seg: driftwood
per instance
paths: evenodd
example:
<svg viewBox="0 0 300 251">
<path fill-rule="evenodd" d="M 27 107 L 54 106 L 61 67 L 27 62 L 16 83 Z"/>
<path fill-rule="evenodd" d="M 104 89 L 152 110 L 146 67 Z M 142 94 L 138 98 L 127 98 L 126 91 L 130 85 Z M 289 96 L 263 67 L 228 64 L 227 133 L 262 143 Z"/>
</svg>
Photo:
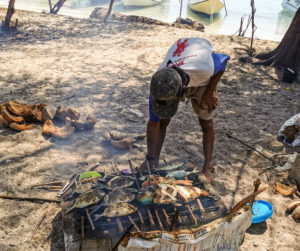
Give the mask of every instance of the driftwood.
<svg viewBox="0 0 300 251">
<path fill-rule="evenodd" d="M 231 210 L 230 214 L 234 214 L 240 209 L 247 203 L 249 203 L 254 200 L 257 195 L 261 193 L 267 189 L 267 185 L 266 187 L 264 187 L 255 192 L 243 199 L 234 206 Z"/>
<path fill-rule="evenodd" d="M 252 12 L 251 15 L 251 22 L 252 26 L 251 39 L 249 51 L 249 55 L 252 56 L 253 54 L 253 46 L 254 34 L 256 30 L 257 27 L 256 26 L 254 22 L 254 20 L 255 12 L 256 12 L 254 0 L 251 0 L 251 4 L 250 2 Z"/>
<path fill-rule="evenodd" d="M 60 203 L 61 201 L 57 199 L 49 199 L 37 197 L 26 197 L 14 196 L 4 195 L 0 195 L 1 200 L 2 199 L 19 200 L 31 201 L 36 202 L 40 201 L 45 202 L 49 202 Z"/>
</svg>

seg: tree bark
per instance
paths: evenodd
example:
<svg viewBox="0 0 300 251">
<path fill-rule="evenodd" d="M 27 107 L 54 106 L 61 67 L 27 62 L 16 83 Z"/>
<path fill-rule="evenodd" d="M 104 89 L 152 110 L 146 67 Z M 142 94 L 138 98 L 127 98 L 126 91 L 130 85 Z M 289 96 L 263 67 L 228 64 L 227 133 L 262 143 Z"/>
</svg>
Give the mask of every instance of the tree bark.
<svg viewBox="0 0 300 251">
<path fill-rule="evenodd" d="M 299 7 L 293 19 L 291 24 L 288 29 L 280 43 L 275 49 L 269 52 L 264 52 L 257 55 L 256 54 L 256 58 L 262 60 L 253 64 L 265 65 L 271 65 L 277 67 L 286 67 L 291 68 L 299 72 L 300 68 L 300 9 Z"/>
<path fill-rule="evenodd" d="M 10 26 L 11 19 L 15 11 L 14 7 L 15 3 L 15 0 L 10 0 L 9 3 L 5 19 L 3 24 L 5 28 L 9 28 Z"/>
</svg>

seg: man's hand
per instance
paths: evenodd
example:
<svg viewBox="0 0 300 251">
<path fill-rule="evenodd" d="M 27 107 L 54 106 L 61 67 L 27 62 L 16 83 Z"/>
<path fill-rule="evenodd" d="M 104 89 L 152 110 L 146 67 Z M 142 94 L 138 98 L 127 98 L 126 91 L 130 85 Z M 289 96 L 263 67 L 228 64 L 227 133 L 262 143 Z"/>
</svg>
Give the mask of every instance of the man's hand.
<svg viewBox="0 0 300 251">
<path fill-rule="evenodd" d="M 205 108 L 207 108 L 209 113 L 210 113 L 217 108 L 218 102 L 217 96 L 216 95 L 216 91 L 212 91 L 214 92 L 205 92 L 202 97 L 201 104 L 200 102 L 200 107 L 204 109 Z"/>
</svg>

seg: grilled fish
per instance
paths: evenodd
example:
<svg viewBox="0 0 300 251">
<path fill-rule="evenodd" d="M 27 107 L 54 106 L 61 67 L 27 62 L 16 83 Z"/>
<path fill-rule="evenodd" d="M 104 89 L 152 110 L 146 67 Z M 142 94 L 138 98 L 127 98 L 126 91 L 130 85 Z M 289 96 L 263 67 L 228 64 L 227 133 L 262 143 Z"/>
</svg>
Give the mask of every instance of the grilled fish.
<svg viewBox="0 0 300 251">
<path fill-rule="evenodd" d="M 151 187 L 147 187 L 143 188 L 138 192 L 137 199 L 140 203 L 147 205 L 147 204 L 151 204 L 153 201 L 155 194 L 155 190 Z"/>
<path fill-rule="evenodd" d="M 184 170 L 182 170 L 174 171 L 167 174 L 166 177 L 169 178 L 182 179 L 191 174 L 195 173 L 199 173 L 200 171 L 195 169 L 189 172 Z"/>
<path fill-rule="evenodd" d="M 115 217 L 128 215 L 136 211 L 137 209 L 137 208 L 130 204 L 125 202 L 118 202 L 120 203 L 113 204 L 107 207 L 102 214 L 95 214 L 95 218 L 94 219 L 95 221 L 102 217 Z"/>
<path fill-rule="evenodd" d="M 130 187 L 131 186 L 135 183 L 135 179 L 133 177 L 127 176 L 116 176 L 109 180 L 107 184 L 109 189 L 114 190 L 118 188 L 126 187 Z"/>
<path fill-rule="evenodd" d="M 135 199 L 137 191 L 136 189 L 132 188 L 119 188 L 112 191 L 105 196 L 104 200 L 108 206 L 109 205 L 115 204 L 121 202 L 130 202 Z"/>
<path fill-rule="evenodd" d="M 103 199 L 106 194 L 106 193 L 100 190 L 91 190 L 93 191 L 89 191 L 80 195 L 76 198 L 74 203 L 72 207 L 69 209 L 68 209 L 66 213 L 68 213 L 74 209 L 75 208 L 84 208 L 90 205 L 98 203 Z"/>
</svg>

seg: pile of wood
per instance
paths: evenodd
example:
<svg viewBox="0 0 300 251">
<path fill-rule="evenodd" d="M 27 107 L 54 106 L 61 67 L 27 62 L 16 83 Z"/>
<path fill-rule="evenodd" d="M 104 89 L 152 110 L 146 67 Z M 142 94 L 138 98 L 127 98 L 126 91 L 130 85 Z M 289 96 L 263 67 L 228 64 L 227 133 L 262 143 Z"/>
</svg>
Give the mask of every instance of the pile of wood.
<svg viewBox="0 0 300 251">
<path fill-rule="evenodd" d="M 38 105 L 32 104 L 25 105 L 11 100 L 6 103 L 1 104 L 0 117 L 0 123 L 17 131 L 23 131 L 34 127 L 34 122 L 43 123 L 43 133 L 49 135 L 59 138 L 67 138 L 71 136 L 75 131 L 80 131 L 89 130 L 93 129 L 96 122 L 95 118 L 89 115 L 85 119 L 81 119 L 79 111 L 73 108 L 69 108 L 65 109 L 63 107 L 59 106 L 56 108 L 42 103 Z M 56 122 L 63 125 L 62 127 L 56 127 Z"/>
</svg>

